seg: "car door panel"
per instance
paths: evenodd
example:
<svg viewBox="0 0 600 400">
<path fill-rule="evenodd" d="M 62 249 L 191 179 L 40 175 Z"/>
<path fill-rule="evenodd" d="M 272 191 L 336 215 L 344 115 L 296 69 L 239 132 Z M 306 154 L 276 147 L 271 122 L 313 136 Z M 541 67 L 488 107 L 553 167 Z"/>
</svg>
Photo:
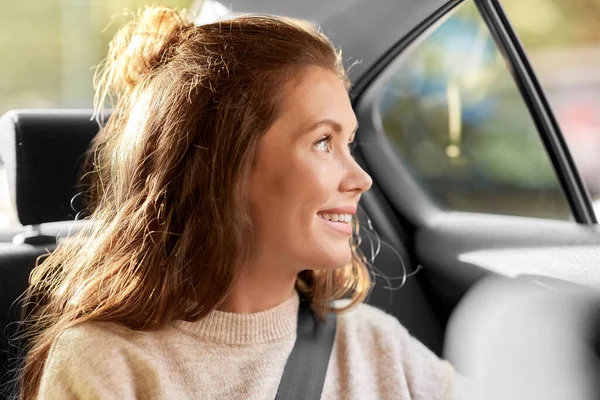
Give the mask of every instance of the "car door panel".
<svg viewBox="0 0 600 400">
<path fill-rule="evenodd" d="M 462 213 L 443 215 L 434 222 L 418 230 L 415 242 L 417 257 L 424 266 L 424 274 L 432 287 L 438 301 L 443 307 L 445 320 L 468 289 L 484 276 L 497 275 L 512 277 L 527 275 L 549 278 L 600 288 L 600 269 L 597 264 L 600 259 L 600 234 L 598 227 L 561 221 L 540 220 L 512 217 Z"/>
</svg>

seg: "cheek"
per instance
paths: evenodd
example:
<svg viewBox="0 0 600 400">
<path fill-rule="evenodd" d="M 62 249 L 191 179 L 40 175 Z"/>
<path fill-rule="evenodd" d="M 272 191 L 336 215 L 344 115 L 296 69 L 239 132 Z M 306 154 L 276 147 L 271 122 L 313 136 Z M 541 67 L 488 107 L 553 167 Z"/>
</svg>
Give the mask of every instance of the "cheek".
<svg viewBox="0 0 600 400">
<path fill-rule="evenodd" d="M 285 157 L 271 157 L 268 162 L 258 166 L 253 188 L 256 200 L 262 200 L 262 208 L 285 210 L 285 214 L 279 217 L 296 215 L 300 213 L 304 213 L 309 209 L 315 212 L 325 204 L 334 193 L 337 187 L 333 178 L 330 173 L 331 169 L 324 162 L 308 157 L 288 152 Z M 269 203 L 268 207 L 264 203 Z"/>
<path fill-rule="evenodd" d="M 281 235 L 281 231 L 289 232 L 290 228 L 299 226 L 297 218 L 304 213 L 304 209 L 311 203 L 311 199 L 315 194 L 315 181 L 312 170 L 306 167 L 299 159 L 288 152 L 287 157 L 282 157 L 272 152 L 268 158 L 256 166 L 250 186 L 250 200 L 256 225 L 260 232 L 270 236 Z M 322 192 L 318 188 L 316 192 Z"/>
<path fill-rule="evenodd" d="M 322 168 L 315 162 L 311 163 L 299 157 L 286 159 L 269 165 L 263 165 L 257 172 L 251 188 L 252 213 L 259 240 L 264 246 L 275 247 L 297 253 L 321 251 L 317 249 L 309 249 L 316 243 L 320 243 L 320 228 L 317 212 L 329 203 L 337 187 L 326 173 L 326 168 Z"/>
</svg>

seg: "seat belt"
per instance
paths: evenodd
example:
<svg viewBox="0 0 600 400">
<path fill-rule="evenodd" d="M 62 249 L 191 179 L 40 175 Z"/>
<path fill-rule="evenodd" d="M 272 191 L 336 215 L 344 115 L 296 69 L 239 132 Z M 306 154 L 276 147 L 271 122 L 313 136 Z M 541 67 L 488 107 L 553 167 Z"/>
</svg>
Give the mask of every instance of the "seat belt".
<svg viewBox="0 0 600 400">
<path fill-rule="evenodd" d="M 276 400 L 319 400 L 323 389 L 326 373 L 335 338 L 336 328 L 336 314 L 330 313 L 326 315 L 326 319 L 322 321 L 316 318 L 308 302 L 301 301 L 298 313 L 297 336 L 295 344 L 285 366 L 280 384 L 276 396 Z"/>
</svg>

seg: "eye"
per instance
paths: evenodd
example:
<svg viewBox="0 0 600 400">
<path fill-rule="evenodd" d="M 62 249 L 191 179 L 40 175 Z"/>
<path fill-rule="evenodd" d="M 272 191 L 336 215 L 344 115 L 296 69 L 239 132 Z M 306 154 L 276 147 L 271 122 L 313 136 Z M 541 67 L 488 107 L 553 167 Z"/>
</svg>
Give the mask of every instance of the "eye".
<svg viewBox="0 0 600 400">
<path fill-rule="evenodd" d="M 331 135 L 327 135 L 327 136 L 321 139 L 315 143 L 315 145 L 319 151 L 326 152 L 330 152 L 331 150 L 329 143 L 330 144 Z"/>
</svg>

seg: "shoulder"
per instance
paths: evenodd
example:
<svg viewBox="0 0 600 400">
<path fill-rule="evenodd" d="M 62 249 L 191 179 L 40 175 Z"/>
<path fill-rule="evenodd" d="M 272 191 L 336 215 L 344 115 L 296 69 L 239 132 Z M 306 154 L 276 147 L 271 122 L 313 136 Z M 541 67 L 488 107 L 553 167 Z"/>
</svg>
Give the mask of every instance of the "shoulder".
<svg viewBox="0 0 600 400">
<path fill-rule="evenodd" d="M 378 335 L 393 335 L 393 340 L 405 339 L 410 336 L 408 332 L 395 317 L 377 308 L 367 304 L 361 303 L 348 310 L 338 314 L 338 324 L 343 331 L 353 332 L 361 334 Z M 339 300 L 335 302 L 336 309 L 348 305 L 350 300 Z"/>
<path fill-rule="evenodd" d="M 106 322 L 89 322 L 68 328 L 58 335 L 51 347 L 46 364 L 46 371 L 51 372 L 62 373 L 73 368 L 80 368 L 89 369 L 101 367 L 106 368 L 107 365 L 114 365 L 122 362 L 126 354 L 130 352 L 134 342 L 135 333 L 123 326 Z"/>
<path fill-rule="evenodd" d="M 68 341 L 74 343 L 85 342 L 96 339 L 117 340 L 125 339 L 132 334 L 132 330 L 122 325 L 110 322 L 93 321 L 77 325 L 64 330 L 59 336 L 59 341 Z"/>
<path fill-rule="evenodd" d="M 80 398 L 97 398 L 100 393 L 106 393 L 108 397 L 125 398 L 141 388 L 150 387 L 155 374 L 151 359 L 140 345 L 140 333 L 117 324 L 105 322 L 89 322 L 64 330 L 52 345 L 45 364 L 40 387 L 40 399 L 71 397 L 75 394 Z"/>
<path fill-rule="evenodd" d="M 407 387 L 415 399 L 443 399 L 450 398 L 453 384 L 454 370 L 450 364 L 438 357 L 409 333 L 407 329 L 393 316 L 375 307 L 365 304 L 360 304 L 338 315 L 338 329 L 337 336 L 339 351 L 349 354 L 362 359 L 367 363 L 372 363 L 370 368 L 391 377 L 405 376 L 397 384 Z M 347 306 L 348 300 L 335 302 L 336 308 Z"/>
<path fill-rule="evenodd" d="M 117 370 L 126 375 L 150 374 L 160 363 L 164 357 L 161 346 L 164 336 L 170 332 L 154 331 L 142 331 L 134 330 L 122 325 L 110 322 L 95 322 L 89 322 L 66 329 L 56 338 L 51 347 L 44 370 L 52 374 L 68 374 L 79 371 L 87 371 L 94 374 L 104 371 L 109 372 Z"/>
<path fill-rule="evenodd" d="M 91 321 L 66 329 L 56 338 L 51 348 L 48 358 L 48 364 L 54 363 L 58 365 L 64 364 L 73 365 L 73 359 L 78 364 L 84 364 L 90 368 L 95 366 L 105 368 L 111 368 L 121 366 L 129 368 L 133 366 L 137 368 L 148 366 L 161 356 L 160 344 L 167 332 L 159 331 L 142 331 L 131 329 L 123 325 L 111 322 L 97 321 Z"/>
<path fill-rule="evenodd" d="M 411 346 L 411 338 L 408 332 L 395 317 L 375 307 L 365 304 L 360 304 L 337 314 L 337 326 L 336 341 L 341 350 L 346 353 L 352 353 L 362 358 L 375 359 L 384 359 L 389 363 L 402 363 L 404 358 L 399 355 L 405 353 L 406 348 Z M 350 303 L 346 300 L 335 302 L 336 308 L 344 307 Z"/>
<path fill-rule="evenodd" d="M 52 355 L 59 353 L 73 353 L 83 357 L 88 353 L 93 353 L 95 357 L 109 357 L 111 353 L 115 352 L 124 347 L 129 347 L 136 342 L 139 336 L 137 332 L 120 325 L 114 323 L 104 322 L 87 322 L 64 330 L 56 339 L 52 351 Z"/>
</svg>

